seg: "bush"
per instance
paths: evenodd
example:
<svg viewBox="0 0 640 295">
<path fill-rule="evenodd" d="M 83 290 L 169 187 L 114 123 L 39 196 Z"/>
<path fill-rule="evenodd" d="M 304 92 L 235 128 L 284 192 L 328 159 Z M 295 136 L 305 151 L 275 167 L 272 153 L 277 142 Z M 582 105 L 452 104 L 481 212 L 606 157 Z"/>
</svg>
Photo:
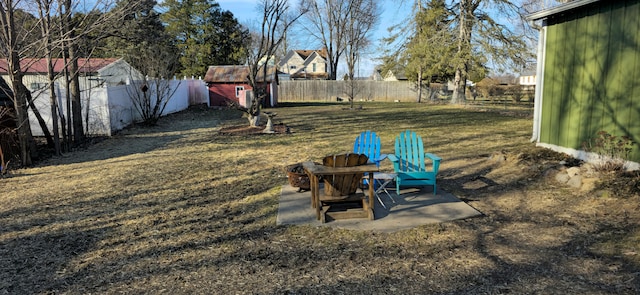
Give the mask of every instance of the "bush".
<svg viewBox="0 0 640 295">
<path fill-rule="evenodd" d="M 634 142 L 628 136 L 617 136 L 609 134 L 607 131 L 599 131 L 594 139 L 590 140 L 589 142 L 583 143 L 583 149 L 588 152 L 592 152 L 598 154 L 598 162 L 594 165 L 601 171 L 618 171 L 623 170 L 626 161 L 632 149 Z"/>
</svg>

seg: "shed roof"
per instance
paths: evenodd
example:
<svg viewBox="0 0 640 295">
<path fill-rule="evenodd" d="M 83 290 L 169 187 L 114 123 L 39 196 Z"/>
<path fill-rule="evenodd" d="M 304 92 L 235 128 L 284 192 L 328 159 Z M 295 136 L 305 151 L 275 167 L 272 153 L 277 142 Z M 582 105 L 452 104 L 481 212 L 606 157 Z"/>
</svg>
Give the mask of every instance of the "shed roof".
<svg viewBox="0 0 640 295">
<path fill-rule="evenodd" d="M 79 73 L 94 73 L 120 59 L 118 58 L 81 58 L 78 59 Z M 47 73 L 48 64 L 46 59 L 25 58 L 20 60 L 20 63 L 23 73 L 34 74 L 38 74 Z M 51 60 L 54 67 L 54 73 L 61 73 L 64 69 L 65 63 L 64 59 L 56 58 Z M 8 63 L 6 59 L 0 59 L 0 72 L 4 73 L 8 73 Z"/>
<path fill-rule="evenodd" d="M 601 1 L 602 0 L 579 0 L 577 1 L 572 1 L 559 6 L 554 7 L 537 12 L 529 15 L 527 19 L 535 21 L 549 17 L 558 14 L 570 11 L 584 6 L 593 3 Z"/>
<path fill-rule="evenodd" d="M 233 65 L 224 65 L 222 66 L 209 66 L 209 67 L 205 76 L 204 81 L 208 83 L 217 83 L 226 82 L 247 83 L 249 74 L 249 66 Z M 268 67 L 267 80 L 271 81 L 274 79 L 276 71 L 274 67 Z M 257 79 L 262 79 L 262 71 L 259 71 Z"/>
</svg>

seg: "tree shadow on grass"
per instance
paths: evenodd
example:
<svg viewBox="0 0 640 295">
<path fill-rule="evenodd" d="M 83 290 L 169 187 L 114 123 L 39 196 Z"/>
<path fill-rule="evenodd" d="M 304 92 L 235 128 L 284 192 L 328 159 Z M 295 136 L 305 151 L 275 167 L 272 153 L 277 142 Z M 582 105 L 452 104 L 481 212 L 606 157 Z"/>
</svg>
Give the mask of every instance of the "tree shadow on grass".
<svg viewBox="0 0 640 295">
<path fill-rule="evenodd" d="M 219 186 L 208 186 L 187 194 L 166 195 L 170 198 L 148 199 L 143 196 L 155 193 L 144 188 L 132 188 L 125 193 L 116 192 L 103 197 L 79 196 L 75 199 L 63 200 L 57 203 L 42 203 L 35 206 L 25 206 L 1 212 L 0 219 L 3 226 L 0 230 L 0 236 L 4 237 L 0 246 L 0 267 L 4 270 L 0 276 L 0 293 L 16 294 L 39 293 L 87 293 L 118 289 L 146 278 L 170 275 L 177 269 L 196 269 L 203 265 L 196 260 L 183 260 L 182 256 L 231 243 L 258 238 L 275 231 L 275 218 L 278 203 L 271 198 L 251 198 L 268 192 L 271 188 L 263 178 L 272 175 L 272 171 L 255 171 L 255 180 L 263 184 L 246 187 L 244 181 L 227 182 Z M 172 187 L 157 187 L 157 191 L 169 191 Z M 135 286 L 138 290 L 148 290 L 144 284 Z M 168 259 L 172 263 L 164 264 L 161 259 Z"/>
</svg>

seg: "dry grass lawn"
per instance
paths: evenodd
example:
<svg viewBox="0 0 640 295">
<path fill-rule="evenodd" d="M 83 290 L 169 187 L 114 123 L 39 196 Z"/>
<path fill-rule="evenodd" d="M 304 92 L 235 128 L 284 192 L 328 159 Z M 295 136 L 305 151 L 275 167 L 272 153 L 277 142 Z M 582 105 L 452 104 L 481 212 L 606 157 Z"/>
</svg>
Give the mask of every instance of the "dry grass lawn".
<svg viewBox="0 0 640 295">
<path fill-rule="evenodd" d="M 531 135 L 531 110 L 443 106 L 439 105 L 366 103 L 363 110 L 346 110 L 344 104 L 290 104 L 276 109 L 275 121 L 291 127 L 292 134 L 258 135 L 230 135 L 217 132 L 224 126 L 248 124 L 238 111 L 195 108 L 163 118 L 154 128 L 133 127 L 86 149 L 43 161 L 35 167 L 11 171 L 10 178 L 0 179 L 0 294 L 480 294 L 638 294 L 640 290 L 640 184 L 638 174 L 591 174 L 592 185 L 577 190 L 555 181 L 553 174 L 562 170 L 561 159 L 572 165 L 577 162 L 528 143 Z M 381 135 L 384 152 L 392 153 L 395 134 L 409 128 L 422 135 L 429 150 L 443 158 L 438 187 L 453 193 L 483 213 L 483 217 L 431 225 L 393 233 L 372 233 L 311 226 L 275 226 L 280 187 L 287 182 L 283 167 L 300 161 L 321 159 L 325 155 L 349 151 L 356 134 L 369 128 Z"/>
</svg>

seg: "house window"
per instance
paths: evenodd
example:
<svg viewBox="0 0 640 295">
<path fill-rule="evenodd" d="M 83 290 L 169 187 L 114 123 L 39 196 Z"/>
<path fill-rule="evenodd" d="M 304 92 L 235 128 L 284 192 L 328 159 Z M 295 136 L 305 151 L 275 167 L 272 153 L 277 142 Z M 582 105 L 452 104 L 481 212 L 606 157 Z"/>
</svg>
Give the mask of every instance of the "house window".
<svg viewBox="0 0 640 295">
<path fill-rule="evenodd" d="M 312 64 L 313 72 L 314 72 L 318 71 L 316 69 L 316 63 L 314 63 Z"/>
<path fill-rule="evenodd" d="M 235 89 L 236 97 L 240 97 L 240 91 L 244 90 L 244 86 L 236 86 Z"/>
<path fill-rule="evenodd" d="M 49 85 L 46 83 L 39 83 L 35 82 L 30 84 L 30 89 L 33 91 L 45 88 Z"/>
</svg>

